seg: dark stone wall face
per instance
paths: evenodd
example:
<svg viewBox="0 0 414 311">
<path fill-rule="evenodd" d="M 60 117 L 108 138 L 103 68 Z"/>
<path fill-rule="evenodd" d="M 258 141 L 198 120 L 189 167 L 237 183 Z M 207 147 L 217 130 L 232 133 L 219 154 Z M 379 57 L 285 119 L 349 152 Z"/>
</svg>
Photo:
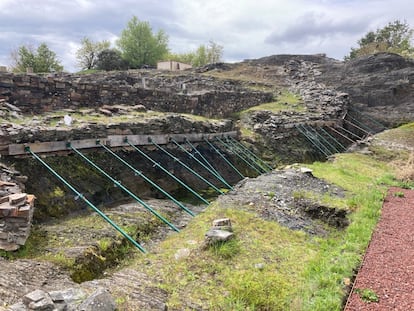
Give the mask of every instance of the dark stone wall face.
<svg viewBox="0 0 414 311">
<path fill-rule="evenodd" d="M 0 73 L 0 99 L 4 99 L 19 108 L 25 114 L 31 113 L 37 114 L 49 111 L 64 109 L 76 109 L 82 107 L 95 108 L 104 105 L 115 105 L 119 104 L 130 105 L 143 104 L 146 109 L 164 112 L 188 113 L 210 117 L 220 118 L 229 116 L 233 113 L 262 103 L 272 101 L 273 95 L 269 93 L 245 89 L 239 85 L 216 81 L 211 78 L 199 77 L 185 80 L 180 77 L 174 79 L 145 76 L 140 73 L 120 72 L 122 73 L 113 73 L 82 76 L 70 75 L 50 76 L 28 75 L 17 75 L 9 73 Z"/>
</svg>

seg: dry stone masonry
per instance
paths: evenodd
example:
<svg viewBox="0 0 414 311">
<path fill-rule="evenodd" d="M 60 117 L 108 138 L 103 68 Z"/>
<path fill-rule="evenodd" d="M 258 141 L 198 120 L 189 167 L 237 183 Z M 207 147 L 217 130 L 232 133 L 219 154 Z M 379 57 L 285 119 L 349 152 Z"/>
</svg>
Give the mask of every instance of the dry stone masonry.
<svg viewBox="0 0 414 311">
<path fill-rule="evenodd" d="M 35 198 L 34 195 L 23 193 L 24 186 L 21 182 L 25 182 L 27 178 L 14 171 L 4 167 L 0 176 L 0 249 L 8 251 L 13 251 L 18 249 L 23 245 L 24 245 L 30 233 L 31 223 L 33 215 Z"/>
<path fill-rule="evenodd" d="M 140 71 L 119 72 L 79 76 L 80 75 L 55 75 L 45 76 L 22 74 L 17 75 L 10 73 L 0 72 L 0 100 L 5 100 L 25 113 L 37 114 L 49 111 L 65 109 L 77 109 L 81 107 L 95 108 L 104 105 L 144 105 L 147 109 L 165 112 L 189 113 L 209 117 L 227 117 L 234 112 L 254 106 L 272 100 L 273 95 L 270 93 L 250 90 L 242 87 L 240 83 L 220 80 L 195 74 L 189 75 L 163 75 L 155 71 L 150 74 Z"/>
</svg>

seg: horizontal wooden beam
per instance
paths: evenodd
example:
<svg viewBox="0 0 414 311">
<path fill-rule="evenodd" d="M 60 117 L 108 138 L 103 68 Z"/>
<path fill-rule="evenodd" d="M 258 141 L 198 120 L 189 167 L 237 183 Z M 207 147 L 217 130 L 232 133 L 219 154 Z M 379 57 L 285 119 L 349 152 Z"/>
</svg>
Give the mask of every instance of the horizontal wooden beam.
<svg viewBox="0 0 414 311">
<path fill-rule="evenodd" d="M 161 145 L 170 143 L 171 138 L 178 142 L 183 142 L 186 140 L 193 142 L 199 142 L 205 139 L 211 139 L 217 137 L 237 137 L 237 131 L 229 131 L 231 132 L 211 133 L 198 133 L 176 134 L 143 135 L 111 135 L 107 137 L 101 138 L 79 140 L 63 141 L 41 142 L 22 144 L 9 144 L 6 156 L 7 155 L 15 156 L 27 154 L 26 148 L 28 148 L 35 153 L 57 153 L 60 151 L 70 151 L 71 149 L 68 144 L 77 149 L 99 148 L 99 143 L 112 147 L 117 147 L 128 146 L 128 142 L 134 145 L 150 145 L 154 142 Z"/>
</svg>

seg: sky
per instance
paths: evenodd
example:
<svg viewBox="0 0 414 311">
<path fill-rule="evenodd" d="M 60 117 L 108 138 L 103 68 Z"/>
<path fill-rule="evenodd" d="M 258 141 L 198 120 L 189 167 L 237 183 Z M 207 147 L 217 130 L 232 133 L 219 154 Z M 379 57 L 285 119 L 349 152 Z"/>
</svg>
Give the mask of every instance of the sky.
<svg viewBox="0 0 414 311">
<path fill-rule="evenodd" d="M 211 40 L 223 46 L 223 61 L 234 62 L 277 54 L 307 54 L 324 53 L 329 57 L 342 60 L 345 55 L 349 54 L 351 47 L 357 47 L 357 41 L 369 31 L 374 31 L 396 20 L 404 21 L 414 28 L 414 12 L 412 0 L 242 0 L 0 0 L 0 65 L 7 66 L 11 64 L 11 52 L 17 50 L 22 45 L 35 47 L 44 42 L 55 53 L 66 71 L 75 72 L 80 70 L 77 64 L 76 52 L 80 47 L 81 38 L 87 37 L 94 41 L 109 40 L 115 48 L 116 41 L 130 19 L 135 16 L 141 21 L 149 22 L 154 32 L 162 29 L 168 34 L 170 51 L 177 53 L 183 53 L 195 50 L 200 44 L 207 44 Z"/>
</svg>

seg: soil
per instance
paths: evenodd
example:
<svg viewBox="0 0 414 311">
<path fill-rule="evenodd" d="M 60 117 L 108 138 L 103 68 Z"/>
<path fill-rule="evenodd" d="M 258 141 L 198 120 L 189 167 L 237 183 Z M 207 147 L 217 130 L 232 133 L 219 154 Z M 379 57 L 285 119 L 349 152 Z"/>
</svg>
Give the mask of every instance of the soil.
<svg viewBox="0 0 414 311">
<path fill-rule="evenodd" d="M 348 311 L 375 310 L 414 310 L 414 285 L 413 281 L 414 273 L 414 200 L 414 190 L 391 188 L 388 193 L 383 205 L 381 218 L 375 230 L 361 266 L 344 310 Z"/>
</svg>

